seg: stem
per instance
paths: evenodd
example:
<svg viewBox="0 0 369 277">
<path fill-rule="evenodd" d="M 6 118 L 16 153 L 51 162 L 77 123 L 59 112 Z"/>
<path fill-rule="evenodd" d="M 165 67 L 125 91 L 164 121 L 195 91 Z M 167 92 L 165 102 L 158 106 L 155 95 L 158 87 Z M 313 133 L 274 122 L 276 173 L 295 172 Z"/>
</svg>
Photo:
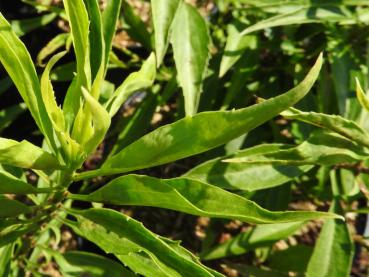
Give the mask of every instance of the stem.
<svg viewBox="0 0 369 277">
<path fill-rule="evenodd" d="M 86 171 L 78 174 L 76 174 L 72 177 L 73 181 L 79 181 L 87 179 L 89 179 L 103 175 L 101 170 L 97 169 L 97 170 Z"/>
<path fill-rule="evenodd" d="M 86 198 L 88 198 L 88 195 L 74 194 L 68 194 L 67 198 L 70 199 L 75 200 L 86 201 L 90 201 Z"/>
</svg>

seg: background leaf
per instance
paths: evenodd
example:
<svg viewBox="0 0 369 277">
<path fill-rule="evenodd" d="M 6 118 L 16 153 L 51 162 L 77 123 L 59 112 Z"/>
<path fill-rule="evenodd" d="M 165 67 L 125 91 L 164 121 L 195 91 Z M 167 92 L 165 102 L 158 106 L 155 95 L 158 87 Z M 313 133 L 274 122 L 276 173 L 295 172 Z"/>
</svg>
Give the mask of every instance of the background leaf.
<svg viewBox="0 0 369 277">
<path fill-rule="evenodd" d="M 157 66 L 160 66 L 162 62 L 168 47 L 170 34 L 170 29 L 176 12 L 181 2 L 180 0 L 165 1 L 161 0 L 151 0 L 151 5 L 152 13 L 155 38 L 155 49 L 157 61 Z"/>
<path fill-rule="evenodd" d="M 182 2 L 178 8 L 176 15 L 172 24 L 172 31 L 171 42 L 173 47 L 174 57 L 178 74 L 179 85 L 182 87 L 185 100 L 185 109 L 186 115 L 190 116 L 194 115 L 197 111 L 200 99 L 200 95 L 202 91 L 202 82 L 205 76 L 209 57 L 209 46 L 210 40 L 206 23 L 202 17 L 194 7 L 184 2 Z"/>
<path fill-rule="evenodd" d="M 335 276 L 340 277 L 349 276 L 350 272 L 354 248 L 347 225 L 343 222 L 334 220 L 327 220 L 325 223 L 319 237 L 308 265 L 306 276 Z M 336 212 L 341 209 L 338 202 L 333 202 L 330 210 Z"/>
</svg>

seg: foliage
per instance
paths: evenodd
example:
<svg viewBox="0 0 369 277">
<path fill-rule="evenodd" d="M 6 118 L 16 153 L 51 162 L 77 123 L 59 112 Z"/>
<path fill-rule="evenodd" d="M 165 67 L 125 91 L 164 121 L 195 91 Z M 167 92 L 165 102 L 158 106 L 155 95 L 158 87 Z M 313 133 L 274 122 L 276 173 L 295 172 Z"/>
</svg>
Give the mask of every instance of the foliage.
<svg viewBox="0 0 369 277">
<path fill-rule="evenodd" d="M 97 0 L 64 0 L 59 5 L 47 0 L 26 2 L 42 14 L 32 18 L 8 21 L 0 12 L 0 61 L 7 74 L 1 81 L 0 91 L 4 93 L 14 85 L 24 102 L 0 111 L 0 130 L 4 130 L 27 108 L 33 118 L 42 141 L 39 145 L 33 140 L 0 139 L 0 276 L 44 275 L 44 266 L 53 262 L 64 276 L 167 276 L 223 276 L 224 272 L 209 261 L 222 259 L 241 274 L 283 276 L 291 272 L 313 276 L 350 276 L 354 256 L 354 239 L 367 246 L 365 235 L 355 230 L 346 219 L 348 212 L 366 213 L 367 187 L 369 143 L 368 124 L 369 98 L 359 83 L 368 86 L 369 82 L 368 43 L 360 33 L 367 34 L 369 8 L 366 1 L 305 1 L 301 0 L 279 1 L 220 0 L 197 6 L 182 0 L 170 1 L 150 0 L 152 19 L 146 22 L 126 0 L 107 0 L 101 8 Z M 193 254 L 177 241 L 155 234 L 120 207 L 154 207 L 211 218 L 200 253 Z M 293 245 L 282 251 L 272 247 L 277 242 L 295 236 L 309 224 L 323 226 L 314 247 L 298 245 L 304 249 L 294 264 L 286 262 L 295 250 Z M 58 33 L 37 53 L 37 68 L 22 38 L 37 29 L 41 30 L 56 20 L 68 23 L 67 32 Z M 103 251 L 99 254 L 82 251 L 59 251 L 61 234 L 65 229 L 73 231 L 73 236 L 93 243 Z M 230 221 L 243 223 L 248 229 L 221 243 L 216 243 L 220 224 Z M 172 176 L 151 174 L 157 168 L 171 163 L 184 164 L 184 159 L 192 165 L 185 172 L 177 171 Z M 158 124 L 150 123 L 162 106 L 169 107 L 169 117 Z M 251 262 L 240 264 L 231 263 L 229 257 L 243 255 L 252 251 Z M 122 30 L 130 36 L 135 47 L 123 46 L 116 42 Z M 303 201 L 314 203 L 316 210 L 286 209 Z M 95 166 L 87 166 L 104 149 Z M 131 108 L 132 115 L 122 117 L 122 110 Z M 119 82 L 112 77 L 114 72 L 119 72 Z"/>
</svg>

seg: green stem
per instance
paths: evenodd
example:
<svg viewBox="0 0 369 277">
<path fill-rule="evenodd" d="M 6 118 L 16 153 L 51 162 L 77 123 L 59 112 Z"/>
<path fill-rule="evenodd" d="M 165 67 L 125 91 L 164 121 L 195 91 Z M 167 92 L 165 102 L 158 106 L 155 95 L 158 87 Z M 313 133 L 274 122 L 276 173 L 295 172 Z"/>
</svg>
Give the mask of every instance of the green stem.
<svg viewBox="0 0 369 277">
<path fill-rule="evenodd" d="M 86 171 L 78 174 L 75 174 L 73 177 L 73 181 L 79 181 L 87 179 L 89 179 L 103 175 L 101 170 L 97 169 L 97 170 Z"/>
</svg>

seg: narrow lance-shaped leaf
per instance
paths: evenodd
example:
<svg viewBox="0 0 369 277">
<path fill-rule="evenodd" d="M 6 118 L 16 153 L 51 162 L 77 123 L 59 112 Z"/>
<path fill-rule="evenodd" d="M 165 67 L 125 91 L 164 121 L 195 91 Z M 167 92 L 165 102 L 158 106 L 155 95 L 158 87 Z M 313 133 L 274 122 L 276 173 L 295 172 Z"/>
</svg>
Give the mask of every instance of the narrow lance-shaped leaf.
<svg viewBox="0 0 369 277">
<path fill-rule="evenodd" d="M 339 7 L 320 8 L 312 7 L 302 7 L 302 8 L 283 14 L 275 16 L 259 22 L 247 28 L 241 32 L 241 35 L 245 35 L 250 33 L 272 27 L 289 25 L 294 24 L 300 24 L 318 22 L 338 22 L 344 20 L 352 19 L 354 17 L 344 9 L 342 9 Z"/>
<path fill-rule="evenodd" d="M 0 248 L 0 276 L 9 276 L 10 272 L 10 267 L 11 261 L 13 254 L 13 244 L 9 244 Z"/>
<path fill-rule="evenodd" d="M 62 169 L 63 167 L 54 156 L 27 141 L 18 142 L 10 139 L 0 138 L 0 163 L 3 164 L 10 165 L 23 168 L 28 168 L 44 170 Z"/>
<path fill-rule="evenodd" d="M 175 14 L 181 1 L 179 0 L 173 0 L 169 1 L 163 0 L 151 0 L 151 5 L 153 21 L 155 37 L 155 49 L 157 61 L 157 66 L 159 66 L 162 62 L 168 47 L 169 42 L 170 30 Z"/>
<path fill-rule="evenodd" d="M 329 220 L 325 222 L 317 241 L 311 258 L 308 265 L 306 276 L 311 277 L 319 276 L 324 277 L 334 276 L 341 277 L 345 277 L 350 275 L 351 266 L 354 253 L 354 247 L 347 224 L 341 221 L 333 220 Z M 331 207 L 331 212 L 340 212 L 339 201 L 334 200 Z"/>
<path fill-rule="evenodd" d="M 98 1 L 94 0 L 85 0 L 84 2 L 86 6 L 88 13 L 90 25 L 89 39 L 90 53 L 91 76 L 92 82 L 98 76 L 98 72 L 100 68 L 105 66 L 105 44 L 103 35 L 103 31 L 102 18 L 100 10 Z"/>
<path fill-rule="evenodd" d="M 64 115 L 62 109 L 58 105 L 55 98 L 55 94 L 53 88 L 50 78 L 50 72 L 53 67 L 66 53 L 66 51 L 59 53 L 52 57 L 48 63 L 42 75 L 41 80 L 41 87 L 42 95 L 45 105 L 47 111 L 52 121 L 54 126 L 56 126 L 59 130 L 64 131 L 65 129 L 65 122 Z"/>
<path fill-rule="evenodd" d="M 89 23 L 88 14 L 83 0 L 63 0 L 64 6 L 68 17 L 72 35 L 74 48 L 77 62 L 78 82 L 81 86 L 89 87 L 88 85 L 91 81 L 91 77 L 89 55 Z"/>
<path fill-rule="evenodd" d="M 19 195 L 23 194 L 27 194 L 46 193 L 51 192 L 54 190 L 47 188 L 37 188 L 21 180 L 6 172 L 1 170 L 0 173 L 0 194 L 15 194 Z"/>
<path fill-rule="evenodd" d="M 14 217 L 19 215 L 22 214 L 31 212 L 31 208 L 28 206 L 18 201 L 9 199 L 1 195 L 0 196 L 0 218 Z"/>
<path fill-rule="evenodd" d="M 294 146 L 279 144 L 265 144 L 242 150 L 233 155 L 227 157 L 214 159 L 199 165 L 182 176 L 184 177 L 212 184 L 222 188 L 234 190 L 243 190 L 252 191 L 274 187 L 285 183 L 301 175 L 311 169 L 314 166 L 308 165 L 301 166 L 291 165 L 278 165 L 266 163 L 253 163 L 253 156 L 262 155 L 292 148 Z M 226 163 L 221 160 L 229 159 L 244 158 L 249 157 L 251 162 L 247 163 Z"/>
<path fill-rule="evenodd" d="M 248 163 L 255 164 L 259 163 L 274 164 L 299 165 L 309 164 L 332 165 L 343 163 L 350 163 L 365 160 L 368 158 L 369 152 L 363 147 L 337 134 L 323 132 L 320 130 L 317 132 L 312 134 L 307 141 L 294 148 L 246 157 L 240 157 L 223 160 L 224 162 L 237 163 Z"/>
<path fill-rule="evenodd" d="M 159 265 L 145 253 L 129 253 L 131 254 L 117 256 L 120 261 L 134 272 L 136 275 L 141 276 L 153 277 L 160 276 L 168 276 L 165 271 L 165 269 L 161 269 Z"/>
<path fill-rule="evenodd" d="M 126 269 L 120 264 L 112 260 L 102 256 L 87 252 L 79 251 L 69 251 L 63 254 L 53 250 L 49 249 L 45 249 L 46 252 L 53 256 L 59 267 L 64 277 L 68 277 L 79 276 L 87 275 L 93 277 L 107 276 L 112 277 L 132 277 L 136 275 Z"/>
<path fill-rule="evenodd" d="M 77 218 L 77 222 L 68 222 L 68 224 L 75 232 L 96 244 L 107 253 L 112 253 L 124 263 L 124 258 L 138 253 L 145 254 L 159 267 L 162 272 L 163 276 L 209 276 L 213 276 L 213 271 L 208 269 L 193 258 L 183 254 L 183 251 L 179 251 L 172 247 L 164 240 L 147 229 L 142 224 L 131 218 L 121 213 L 107 209 L 91 209 L 82 211 L 69 211 Z M 223 276 L 220 273 L 214 276 Z"/>
<path fill-rule="evenodd" d="M 66 45 L 67 41 L 70 36 L 69 33 L 61 33 L 56 36 L 49 41 L 46 46 L 41 49 L 37 56 L 37 61 L 38 65 L 43 65 L 46 58 L 62 47 Z"/>
<path fill-rule="evenodd" d="M 93 130 L 92 136 L 88 138 L 84 147 L 87 154 L 91 153 L 102 141 L 110 125 L 110 117 L 107 111 L 101 106 L 99 102 L 94 99 L 88 92 L 88 91 L 83 88 L 82 92 L 84 97 L 86 101 L 86 105 L 88 106 L 92 116 L 91 123 Z M 88 122 L 84 124 L 89 124 Z"/>
<path fill-rule="evenodd" d="M 306 95 L 313 85 L 319 73 L 322 63 L 322 56 L 320 56 L 316 63 L 306 77 L 299 85 L 282 95 L 267 100 L 262 103 L 238 110 L 234 111 L 208 112 L 201 113 L 193 117 L 187 117 L 176 122 L 159 128 L 143 137 L 108 159 L 99 170 L 83 173 L 76 176 L 75 179 L 81 179 L 93 176 L 115 174 L 155 166 L 198 154 L 221 145 L 248 132 L 272 118 L 279 113 L 293 105 Z"/>
<path fill-rule="evenodd" d="M 289 108 L 289 109 L 281 113 L 281 115 L 289 119 L 294 119 L 323 128 L 337 133 L 364 146 L 369 147 L 369 133 L 353 121 L 349 120 L 337 115 L 329 115 L 320 113 L 312 112 L 304 112 L 294 108 Z"/>
<path fill-rule="evenodd" d="M 264 9 L 264 8 L 273 7 L 281 7 L 285 6 L 289 4 L 298 6 L 299 7 L 308 5 L 312 7 L 322 7 L 326 6 L 343 5 L 363 5 L 367 4 L 366 0 L 342 0 L 336 1 L 338 0 L 322 1 L 317 1 L 295 0 L 290 1 L 282 0 L 261 0 L 257 1 L 253 0 L 230 0 L 232 1 L 236 1 Z"/>
<path fill-rule="evenodd" d="M 119 16 L 122 0 L 107 0 L 105 8 L 103 12 L 102 11 L 103 32 L 105 48 L 105 53 L 104 55 L 105 59 L 105 63 L 104 67 L 107 68 L 107 66 L 109 58 L 109 54 L 111 49 L 113 37 L 114 37 L 118 18 Z"/>
<path fill-rule="evenodd" d="M 356 77 L 356 92 L 357 98 L 363 108 L 368 112 L 369 112 L 369 100 L 365 93 L 364 92 L 362 88 L 358 79 Z M 369 138 L 368 139 L 369 141 Z"/>
<path fill-rule="evenodd" d="M 268 28 L 297 24 L 303 24 L 319 22 L 340 22 L 355 23 L 359 16 L 351 14 L 349 11 L 341 6 L 336 6 L 332 5 L 328 7 L 319 7 L 322 1 L 317 2 L 315 6 L 310 3 L 304 3 L 304 5 L 297 6 L 287 10 L 285 13 L 279 14 L 258 22 L 255 24 L 248 27 L 238 34 L 235 38 L 235 42 L 241 42 L 243 36 L 245 36 L 254 32 L 264 30 Z M 244 51 L 242 51 L 232 59 L 233 62 L 237 61 L 241 56 Z M 225 74 L 227 68 L 226 67 L 222 69 L 222 74 Z M 289 3 L 284 3 L 283 6 L 284 6 Z M 227 44 L 231 42 L 228 39 Z M 254 1 L 255 5 L 258 1 Z M 239 47 L 237 50 L 241 50 Z"/>
<path fill-rule="evenodd" d="M 147 206 L 165 208 L 201 216 L 221 218 L 236 219 L 244 222 L 257 223 L 279 223 L 309 220 L 319 218 L 326 218 L 337 217 L 333 214 L 318 212 L 271 212 L 262 208 L 255 203 L 249 200 L 216 187 L 208 184 L 186 178 L 164 179 L 157 179 L 152 177 L 135 175 L 127 175 L 114 180 L 107 185 L 88 195 L 71 195 L 70 198 L 86 201 L 107 203 L 117 205 L 130 205 Z"/>
<path fill-rule="evenodd" d="M 17 240 L 19 238 L 28 233 L 36 230 L 40 228 L 38 224 L 31 224 L 21 223 L 23 224 L 18 223 L 18 224 L 10 226 L 4 229 L 0 230 L 0 247 L 2 247 Z M 25 210 L 28 210 L 20 213 L 26 213 L 30 211 L 29 209 Z M 9 205 L 8 209 L 14 205 L 14 203 Z M 0 206 L 2 206 L 2 202 L 1 203 L 0 201 Z M 23 205 L 25 205 L 19 202 L 17 202 Z M 2 201 L 1 196 L 0 197 L 1 201 Z M 17 201 L 11 200 L 12 201 L 16 202 Z M 28 208 L 30 207 L 24 206 Z"/>
<path fill-rule="evenodd" d="M 68 17 L 72 35 L 77 64 L 77 69 L 76 82 L 73 87 L 68 92 L 65 98 L 63 108 L 65 115 L 68 128 L 70 127 L 80 107 L 81 90 L 82 86 L 90 90 L 91 82 L 90 53 L 89 38 L 89 20 L 87 11 L 83 0 L 63 0 L 64 6 Z"/>
<path fill-rule="evenodd" d="M 221 62 L 219 75 L 220 77 L 224 76 L 229 69 L 234 65 L 245 52 L 249 48 L 255 48 L 256 46 L 257 40 L 255 36 L 242 36 L 239 31 L 236 23 L 229 25 L 227 29 L 228 35 L 226 44 L 222 58 Z"/>
<path fill-rule="evenodd" d="M 19 92 L 24 100 L 39 128 L 45 136 L 53 150 L 56 151 L 56 147 L 52 127 L 42 99 L 40 86 L 36 71 L 31 58 L 25 46 L 12 30 L 11 27 L 0 12 L 0 61 L 13 81 Z"/>
<path fill-rule="evenodd" d="M 111 116 L 114 116 L 121 106 L 133 93 L 143 89 L 145 89 L 153 85 L 156 75 L 156 66 L 155 55 L 151 54 L 147 60 L 143 64 L 140 70 L 136 72 L 130 74 L 125 80 L 117 89 L 107 102 L 105 106 Z"/>
<path fill-rule="evenodd" d="M 20 37 L 36 29 L 44 26 L 52 22 L 57 16 L 58 15 L 54 13 L 50 13 L 48 14 L 42 15 L 34 18 L 18 20 L 12 20 L 11 23 L 12 28 L 16 35 Z"/>
<path fill-rule="evenodd" d="M 41 80 L 41 87 L 42 95 L 45 105 L 47 111 L 50 117 L 56 135 L 61 145 L 63 157 L 66 163 L 74 160 L 79 156 L 81 151 L 78 143 L 70 137 L 69 133 L 66 127 L 64 114 L 62 110 L 58 105 L 55 98 L 55 94 L 53 88 L 50 78 L 50 72 L 52 68 L 66 53 L 65 51 L 60 53 L 53 56 L 48 63 L 42 75 Z"/>
<path fill-rule="evenodd" d="M 191 116 L 196 114 L 198 107 L 202 90 L 202 82 L 205 76 L 209 57 L 209 46 L 210 40 L 206 23 L 203 17 L 199 14 L 197 10 L 189 4 L 182 2 L 179 7 L 175 16 L 172 27 L 172 34 L 171 41 L 173 48 L 174 57 L 180 86 L 182 87 L 185 101 L 185 109 L 186 115 Z"/>
<path fill-rule="evenodd" d="M 148 50 L 151 51 L 152 49 L 152 44 L 151 35 L 147 28 L 147 26 L 138 14 L 136 10 L 132 6 L 132 2 L 126 0 L 122 0 L 122 10 L 120 19 L 120 23 L 122 27 L 128 34 L 133 40 L 139 43 Z"/>
<path fill-rule="evenodd" d="M 233 238 L 228 240 L 227 241 L 216 246 L 201 254 L 201 258 L 204 260 L 210 260 L 244 254 L 253 249 L 261 247 L 270 246 L 276 242 L 282 239 L 286 239 L 302 227 L 303 223 L 301 222 L 294 222 L 292 223 L 271 224 L 265 225 L 260 225 L 256 226 L 245 232 L 239 234 Z"/>
</svg>

